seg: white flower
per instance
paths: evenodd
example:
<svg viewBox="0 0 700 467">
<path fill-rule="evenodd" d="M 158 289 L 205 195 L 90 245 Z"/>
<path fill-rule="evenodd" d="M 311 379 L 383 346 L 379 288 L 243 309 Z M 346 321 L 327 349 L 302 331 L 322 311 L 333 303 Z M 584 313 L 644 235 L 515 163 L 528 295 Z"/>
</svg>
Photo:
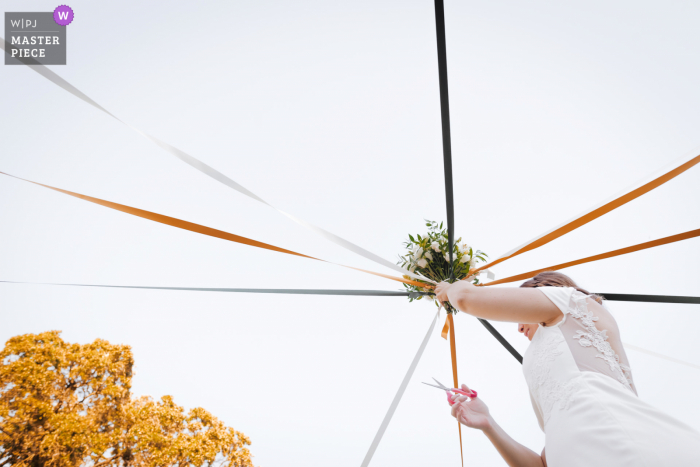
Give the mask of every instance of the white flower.
<svg viewBox="0 0 700 467">
<path fill-rule="evenodd" d="M 415 272 L 415 265 L 411 265 L 409 269 L 409 270 L 411 273 Z"/>
<path fill-rule="evenodd" d="M 426 267 L 428 263 L 426 259 L 421 259 L 417 261 L 417 265 L 422 268 L 424 268 Z"/>
<path fill-rule="evenodd" d="M 449 255 L 450 254 L 446 253 L 444 255 L 445 260 L 449 263 L 450 259 L 449 260 Z"/>
<path fill-rule="evenodd" d="M 414 257 L 416 258 L 420 258 L 422 255 L 424 251 L 420 246 L 417 251 L 414 253 Z"/>
<path fill-rule="evenodd" d="M 438 242 L 433 242 L 431 245 L 431 247 L 434 251 L 439 252 L 440 252 L 440 246 Z"/>
<path fill-rule="evenodd" d="M 469 258 L 468 255 L 464 254 L 460 260 L 461 263 L 465 263 L 469 262 Z"/>
<path fill-rule="evenodd" d="M 425 252 L 425 256 L 428 260 L 432 261 L 433 259 L 432 254 L 428 251 Z"/>
<path fill-rule="evenodd" d="M 470 264 L 470 268 L 474 267 L 477 259 L 476 256 L 472 256 L 469 262 Z"/>
</svg>

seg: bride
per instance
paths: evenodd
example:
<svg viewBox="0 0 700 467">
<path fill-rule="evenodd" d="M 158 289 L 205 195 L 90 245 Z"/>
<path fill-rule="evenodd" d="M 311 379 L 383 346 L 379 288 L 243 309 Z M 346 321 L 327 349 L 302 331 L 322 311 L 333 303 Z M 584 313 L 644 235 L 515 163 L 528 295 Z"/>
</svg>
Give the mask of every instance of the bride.
<svg viewBox="0 0 700 467">
<path fill-rule="evenodd" d="M 466 281 L 439 284 L 435 291 L 439 301 L 448 301 L 459 310 L 481 318 L 522 323 L 517 327 L 531 342 L 523 361 L 523 369 L 539 424 L 545 435 L 545 448 L 540 455 L 513 440 L 493 419 L 480 396 L 470 399 L 465 396 L 458 397 L 452 407 L 452 413 L 463 425 L 482 430 L 510 467 L 607 467 L 700 466 L 700 433 L 639 399 L 617 325 L 611 314 L 602 304 L 602 298 L 580 288 L 566 275 L 555 272 L 543 272 L 522 284 L 520 288 L 491 288 L 477 287 Z"/>
</svg>

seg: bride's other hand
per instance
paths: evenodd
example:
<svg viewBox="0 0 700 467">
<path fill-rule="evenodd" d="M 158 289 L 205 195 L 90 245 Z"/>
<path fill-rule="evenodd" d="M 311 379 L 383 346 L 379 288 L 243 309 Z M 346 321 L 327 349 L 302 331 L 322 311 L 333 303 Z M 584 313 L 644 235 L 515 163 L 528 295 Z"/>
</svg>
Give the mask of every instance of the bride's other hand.
<svg viewBox="0 0 700 467">
<path fill-rule="evenodd" d="M 451 413 L 461 424 L 471 428 L 483 430 L 491 427 L 491 419 L 487 405 L 478 397 L 469 400 L 468 396 L 460 396 L 455 398 L 455 402 L 452 406 Z M 471 391 L 464 383 L 461 388 L 466 391 Z"/>
</svg>

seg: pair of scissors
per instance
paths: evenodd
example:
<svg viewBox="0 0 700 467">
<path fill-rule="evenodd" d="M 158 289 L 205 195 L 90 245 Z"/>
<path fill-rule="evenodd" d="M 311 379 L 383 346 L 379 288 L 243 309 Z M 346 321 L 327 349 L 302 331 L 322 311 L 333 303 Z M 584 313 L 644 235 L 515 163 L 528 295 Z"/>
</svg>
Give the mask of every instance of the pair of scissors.
<svg viewBox="0 0 700 467">
<path fill-rule="evenodd" d="M 455 402 L 453 398 L 457 396 L 457 394 L 464 395 L 472 399 L 477 397 L 477 392 L 473 390 L 467 391 L 461 389 L 455 388 L 449 388 L 445 386 L 433 377 L 432 379 L 437 383 L 437 385 L 423 382 L 423 384 L 440 389 L 446 391 L 449 405 L 453 405 Z"/>
</svg>

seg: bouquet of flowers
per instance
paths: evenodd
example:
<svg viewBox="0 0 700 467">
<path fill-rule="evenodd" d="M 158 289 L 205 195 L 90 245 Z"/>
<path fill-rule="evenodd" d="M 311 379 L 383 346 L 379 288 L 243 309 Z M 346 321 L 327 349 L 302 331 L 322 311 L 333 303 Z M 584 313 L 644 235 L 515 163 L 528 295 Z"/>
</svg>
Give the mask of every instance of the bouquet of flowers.
<svg viewBox="0 0 700 467">
<path fill-rule="evenodd" d="M 458 238 L 453 246 L 449 245 L 447 229 L 443 228 L 443 223 L 438 224 L 432 221 L 426 220 L 427 233 L 423 236 L 419 234 L 415 236 L 409 235 L 409 240 L 404 243 L 407 250 L 406 254 L 399 257 L 399 265 L 436 282 L 447 281 L 451 279 L 449 256 L 449 249 L 452 247 L 454 280 L 460 280 L 466 278 L 470 270 L 476 266 L 477 261 L 485 262 L 487 255 L 479 250 L 475 250 Z M 431 292 L 431 290 L 413 285 L 403 284 L 411 292 Z M 449 314 L 458 311 L 448 303 L 445 305 Z M 422 295 L 415 298 L 409 298 L 409 301 L 418 300 L 427 295 Z M 474 277 L 472 282 L 478 285 L 478 278 Z M 429 285 L 427 281 L 416 280 Z M 434 300 L 433 295 L 428 298 Z M 409 275 L 404 278 L 411 279 Z"/>
</svg>

